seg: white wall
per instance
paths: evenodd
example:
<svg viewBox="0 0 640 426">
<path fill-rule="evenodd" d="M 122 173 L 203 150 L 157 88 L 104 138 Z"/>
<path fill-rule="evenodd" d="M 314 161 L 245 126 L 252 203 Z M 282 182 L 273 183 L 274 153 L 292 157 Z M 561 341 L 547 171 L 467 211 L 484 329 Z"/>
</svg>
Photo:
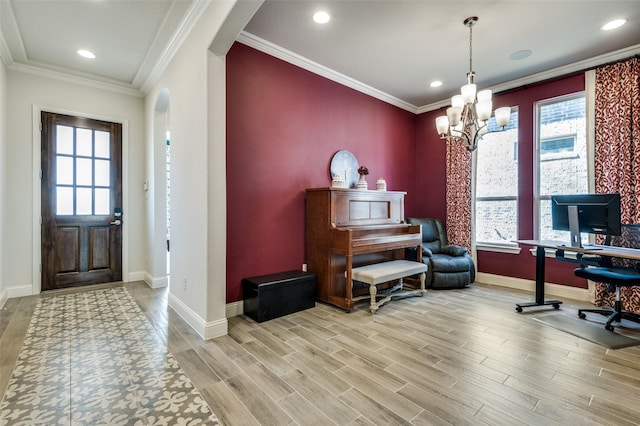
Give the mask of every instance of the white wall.
<svg viewBox="0 0 640 426">
<path fill-rule="evenodd" d="M 6 164 L 4 169 L 5 189 L 2 199 L 5 207 L 1 221 L 4 225 L 1 243 L 5 261 L 2 275 L 9 298 L 33 294 L 39 287 L 39 273 L 34 267 L 34 262 L 39 262 L 39 254 L 34 246 L 34 238 L 41 229 L 34 218 L 34 210 L 38 207 L 39 191 L 34 191 L 34 185 L 38 186 L 39 163 L 34 165 L 34 159 L 39 157 L 39 152 L 34 152 L 34 138 L 33 123 L 34 107 L 57 112 L 63 112 L 124 122 L 123 131 L 128 130 L 123 139 L 128 137 L 128 151 L 123 153 L 125 160 L 123 174 L 125 188 L 124 192 L 128 197 L 124 201 L 123 218 L 127 225 L 123 228 L 129 243 L 128 250 L 124 252 L 123 266 L 127 264 L 127 269 L 123 271 L 123 276 L 142 277 L 144 269 L 144 204 L 143 200 L 144 152 L 144 98 L 110 92 L 86 86 L 13 71 L 7 71 L 7 95 L 6 138 Z"/>
<path fill-rule="evenodd" d="M 170 283 L 167 274 L 167 266 L 166 245 L 167 231 L 166 226 L 167 220 L 166 209 L 162 207 L 167 204 L 166 189 L 166 134 L 169 123 L 169 110 L 170 96 L 169 91 L 165 89 L 156 97 L 152 122 L 148 124 L 151 131 L 147 136 L 149 146 L 145 148 L 145 179 L 147 183 L 147 188 L 145 192 L 146 222 L 146 237 L 145 246 L 146 250 L 145 265 L 146 274 L 144 279 L 151 288 L 165 287 Z"/>
<path fill-rule="evenodd" d="M 227 316 L 225 312 L 220 312 L 220 305 L 214 302 L 221 300 L 226 301 L 226 256 L 219 256 L 218 253 L 223 249 L 226 255 L 227 228 L 226 213 L 226 202 L 222 202 L 223 193 L 226 201 L 226 99 L 226 63 L 225 58 L 208 51 L 208 68 L 209 72 L 208 87 L 208 128 L 209 132 L 208 169 L 208 200 L 209 222 L 207 238 L 208 256 L 207 260 L 209 283 L 207 296 L 208 310 L 207 315 L 211 318 L 221 315 Z M 219 271 L 225 271 L 224 276 L 220 275 Z"/>
<path fill-rule="evenodd" d="M 164 166 L 164 160 L 154 153 L 154 120 L 158 98 L 163 93 L 170 93 L 171 165 L 171 279 L 169 303 L 204 339 L 227 334 L 226 311 L 226 177 L 225 99 L 225 66 L 224 55 L 262 1 L 229 1 L 211 2 L 192 31 L 146 97 L 145 114 L 147 133 L 146 158 L 151 167 L 158 168 Z M 151 195 L 147 202 L 147 218 L 157 217 L 153 212 L 166 207 Z M 147 170 L 146 178 L 151 179 L 150 186 L 155 188 L 164 184 L 153 170 Z M 214 56 L 209 49 L 213 44 L 222 56 Z M 149 235 L 149 250 L 157 245 Z"/>
<path fill-rule="evenodd" d="M 5 199 L 6 172 L 5 149 L 7 142 L 6 136 L 7 114 L 6 104 L 7 98 L 7 88 L 6 69 L 2 60 L 0 60 L 0 307 L 3 306 L 7 298 L 7 282 L 5 277 L 4 268 L 5 261 L 4 256 L 4 246 L 1 242 L 5 240 L 4 235 L 4 230 L 7 226 L 5 209 L 7 204 Z"/>
<path fill-rule="evenodd" d="M 39 201 L 39 191 L 34 189 L 37 183 L 39 153 L 34 152 L 33 108 L 127 121 L 129 141 L 125 182 L 128 193 L 128 207 L 123 213 L 129 242 L 128 269 L 123 274 L 153 282 L 162 281 L 162 268 L 158 258 L 165 255 L 164 243 L 159 243 L 164 227 L 165 198 L 157 195 L 163 186 L 165 159 L 154 144 L 162 127 L 155 120 L 167 118 L 156 110 L 159 96 L 169 94 L 172 153 L 172 205 L 171 276 L 174 283 L 170 288 L 169 303 L 204 339 L 226 334 L 226 213 L 225 54 L 263 0 L 221 0 L 204 3 L 206 8 L 194 28 L 143 99 L 43 77 L 10 71 L 0 81 L 0 89 L 8 88 L 6 118 L 6 134 L 1 136 L 7 160 L 0 174 L 0 189 L 6 183 L 0 206 L 2 217 L 0 228 L 0 255 L 4 253 L 0 278 L 0 298 L 4 288 L 9 298 L 27 295 L 39 290 L 39 274 L 34 266 L 39 261 L 33 238 L 40 231 L 33 214 Z M 145 180 L 149 181 L 149 191 L 145 192 L 143 186 Z"/>
</svg>

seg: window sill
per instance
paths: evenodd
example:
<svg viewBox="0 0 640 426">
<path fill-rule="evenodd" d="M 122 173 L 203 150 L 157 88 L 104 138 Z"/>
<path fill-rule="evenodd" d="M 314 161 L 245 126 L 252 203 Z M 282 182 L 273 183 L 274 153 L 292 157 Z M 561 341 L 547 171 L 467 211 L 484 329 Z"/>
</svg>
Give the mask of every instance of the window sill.
<svg viewBox="0 0 640 426">
<path fill-rule="evenodd" d="M 476 247 L 478 251 L 487 251 L 501 253 L 514 254 L 518 254 L 521 252 L 521 248 L 517 245 L 495 244 L 482 243 L 478 243 Z"/>
<path fill-rule="evenodd" d="M 542 154 L 540 160 L 540 162 L 554 161 L 559 160 L 566 160 L 579 158 L 579 154 L 575 152 L 562 152 L 560 153 L 546 154 Z"/>
</svg>

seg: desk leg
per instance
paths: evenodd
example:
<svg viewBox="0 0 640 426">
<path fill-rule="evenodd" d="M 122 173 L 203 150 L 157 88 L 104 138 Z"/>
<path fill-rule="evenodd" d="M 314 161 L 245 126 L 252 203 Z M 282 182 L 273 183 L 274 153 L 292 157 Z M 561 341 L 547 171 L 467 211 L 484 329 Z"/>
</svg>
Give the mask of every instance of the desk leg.
<svg viewBox="0 0 640 426">
<path fill-rule="evenodd" d="M 524 307 L 530 307 L 546 305 L 552 305 L 555 309 L 559 309 L 559 305 L 562 304 L 562 301 L 556 300 L 545 300 L 544 297 L 545 265 L 546 257 L 544 247 L 538 246 L 536 250 L 536 287 L 535 302 L 521 303 L 516 304 L 516 312 L 522 312 Z"/>
</svg>

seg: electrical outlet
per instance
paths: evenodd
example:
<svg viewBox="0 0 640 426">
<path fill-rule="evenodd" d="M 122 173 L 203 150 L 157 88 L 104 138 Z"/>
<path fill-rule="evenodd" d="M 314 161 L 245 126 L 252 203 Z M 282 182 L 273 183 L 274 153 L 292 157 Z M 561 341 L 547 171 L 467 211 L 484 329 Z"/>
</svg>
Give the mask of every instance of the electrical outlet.
<svg viewBox="0 0 640 426">
<path fill-rule="evenodd" d="M 187 277 L 185 277 L 187 276 L 183 277 L 183 288 L 186 292 L 187 288 Z"/>
<path fill-rule="evenodd" d="M 302 265 L 302 271 L 307 272 L 307 265 L 308 264 L 304 263 Z"/>
</svg>

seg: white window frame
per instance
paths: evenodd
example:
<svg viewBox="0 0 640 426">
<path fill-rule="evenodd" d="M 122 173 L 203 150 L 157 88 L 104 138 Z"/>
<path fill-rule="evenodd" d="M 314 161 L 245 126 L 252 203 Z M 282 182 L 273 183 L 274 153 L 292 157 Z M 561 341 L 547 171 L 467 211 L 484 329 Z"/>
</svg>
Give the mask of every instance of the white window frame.
<svg viewBox="0 0 640 426">
<path fill-rule="evenodd" d="M 516 243 L 503 243 L 476 241 L 476 249 L 482 251 L 487 251 L 514 254 L 518 254 L 521 250 L 520 246 Z M 516 233 L 518 232 L 520 221 L 519 206 L 518 208 L 520 194 L 519 192 L 512 196 L 499 196 L 477 197 L 475 191 L 475 181 L 473 184 L 474 189 L 473 194 L 473 209 L 472 213 L 474 217 L 474 224 L 475 224 L 477 212 L 476 209 L 476 203 L 478 200 L 487 201 L 509 201 L 514 200 L 516 203 Z M 476 152 L 473 153 L 474 161 L 472 167 L 474 168 L 473 179 L 476 179 L 477 160 L 475 162 Z M 520 123 L 519 111 L 519 107 L 516 105 L 511 107 L 511 111 L 512 115 L 514 112 L 518 114 L 518 123 Z M 517 153 L 520 148 L 520 142 L 518 139 L 516 149 L 514 150 L 516 154 L 515 162 L 518 163 Z M 473 232 L 475 240 L 475 225 L 474 226 Z M 518 180 L 519 178 L 519 168 L 518 170 Z M 518 234 L 515 238 L 519 238 Z"/>
<path fill-rule="evenodd" d="M 559 157 L 545 156 L 541 156 L 540 151 L 541 142 L 539 129 L 540 113 L 541 108 L 547 105 L 553 104 L 578 98 L 585 98 L 586 141 L 587 145 L 588 190 L 590 192 L 594 192 L 593 165 L 593 139 L 589 124 L 591 122 L 592 112 L 589 106 L 589 98 L 586 91 L 582 91 L 546 99 L 534 103 L 534 120 L 533 124 L 534 136 L 533 152 L 534 164 L 534 189 L 533 187 L 534 200 L 533 204 L 534 210 L 533 214 L 534 224 L 534 239 L 541 239 L 541 226 L 540 203 L 544 200 L 551 200 L 551 195 L 540 195 L 540 166 L 541 162 L 559 158 L 565 158 L 573 156 L 577 156 L 577 154 L 565 153 Z"/>
</svg>

